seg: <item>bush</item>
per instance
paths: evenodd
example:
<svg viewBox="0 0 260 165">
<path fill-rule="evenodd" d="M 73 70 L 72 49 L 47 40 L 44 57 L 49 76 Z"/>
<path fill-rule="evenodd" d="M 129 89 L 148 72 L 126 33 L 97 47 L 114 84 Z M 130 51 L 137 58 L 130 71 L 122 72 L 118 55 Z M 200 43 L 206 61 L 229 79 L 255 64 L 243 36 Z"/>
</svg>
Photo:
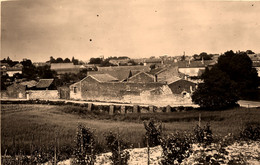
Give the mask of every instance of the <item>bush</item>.
<svg viewBox="0 0 260 165">
<path fill-rule="evenodd" d="M 94 135 L 90 128 L 86 128 L 85 126 L 79 125 L 78 128 L 76 138 L 76 142 L 75 157 L 75 162 L 72 163 L 82 165 L 88 164 L 93 165 L 95 161 L 95 155 L 94 148 L 95 144 Z"/>
<path fill-rule="evenodd" d="M 164 165 L 180 164 L 185 158 L 188 158 L 191 153 L 191 139 L 186 134 L 182 135 L 178 133 L 174 133 L 176 134 L 172 134 L 163 139 L 162 140 L 161 146 L 163 150 L 161 163 Z"/>
<path fill-rule="evenodd" d="M 161 121 L 159 124 L 157 121 L 157 123 L 152 119 L 150 119 L 150 120 L 146 122 L 147 121 L 142 122 L 144 123 L 145 130 L 146 128 L 145 141 L 149 140 L 148 141 L 148 143 L 150 147 L 154 147 L 155 146 L 160 145 L 161 141 L 162 125 Z"/>
<path fill-rule="evenodd" d="M 260 124 L 258 123 L 248 123 L 244 129 L 244 131 L 243 129 L 240 133 L 240 138 L 246 140 L 253 140 L 255 141 L 260 139 Z"/>
<path fill-rule="evenodd" d="M 119 135 L 114 134 L 113 132 L 110 132 L 106 135 L 105 136 L 106 142 L 108 147 L 111 151 L 112 152 L 112 156 L 110 157 L 110 161 L 111 159 L 113 165 L 126 165 L 128 160 L 129 160 L 130 156 L 129 152 L 125 150 L 128 146 L 127 143 L 126 143 L 120 139 L 119 140 Z"/>
<path fill-rule="evenodd" d="M 205 127 L 204 125 L 204 128 L 201 128 L 198 124 L 194 129 L 194 135 L 195 141 L 197 141 L 199 143 L 203 143 L 207 145 L 210 145 L 211 144 L 213 140 L 212 131 L 209 124 L 208 123 Z"/>
</svg>

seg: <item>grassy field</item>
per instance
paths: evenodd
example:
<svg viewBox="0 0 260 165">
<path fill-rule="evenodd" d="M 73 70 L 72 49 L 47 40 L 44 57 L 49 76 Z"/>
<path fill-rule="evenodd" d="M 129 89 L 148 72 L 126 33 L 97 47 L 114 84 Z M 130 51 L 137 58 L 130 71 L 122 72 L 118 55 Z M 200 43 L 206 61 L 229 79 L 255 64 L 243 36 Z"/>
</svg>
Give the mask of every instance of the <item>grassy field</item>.
<svg viewBox="0 0 260 165">
<path fill-rule="evenodd" d="M 143 121 L 152 118 L 163 121 L 163 131 L 165 134 L 177 131 L 182 132 L 191 132 L 198 122 L 199 114 L 201 114 L 201 124 L 204 125 L 209 122 L 213 131 L 213 134 L 221 137 L 231 133 L 238 135 L 240 131 L 245 125 L 247 123 L 260 123 L 260 109 L 253 109 L 239 108 L 222 111 L 201 111 L 195 110 L 184 112 L 160 113 L 145 113 L 118 115 L 109 116 L 108 114 L 96 112 L 89 113 L 86 108 L 66 105 L 67 106 L 41 105 L 37 104 L 33 105 L 27 104 L 1 104 L 1 144 L 2 154 L 6 153 L 9 154 L 20 151 L 24 154 L 29 155 L 32 150 L 37 149 L 45 150 L 52 149 L 55 144 L 58 148 L 60 153 L 65 157 L 69 157 L 72 153 L 72 150 L 75 145 L 75 141 L 76 129 L 79 123 L 84 125 L 93 129 L 101 149 L 106 150 L 104 143 L 105 143 L 104 134 L 110 131 L 119 132 L 121 138 L 135 146 L 133 147 L 144 146 L 142 141 L 145 130 L 143 125 Z M 55 143 L 55 139 L 57 139 L 57 143 Z"/>
</svg>

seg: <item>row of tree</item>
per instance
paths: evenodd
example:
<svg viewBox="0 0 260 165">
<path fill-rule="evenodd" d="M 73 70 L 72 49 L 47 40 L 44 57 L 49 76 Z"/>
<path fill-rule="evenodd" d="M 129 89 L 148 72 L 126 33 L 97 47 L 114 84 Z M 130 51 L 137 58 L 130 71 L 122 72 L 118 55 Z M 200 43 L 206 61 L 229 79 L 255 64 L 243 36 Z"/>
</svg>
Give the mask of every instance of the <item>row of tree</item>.
<svg viewBox="0 0 260 165">
<path fill-rule="evenodd" d="M 73 56 L 71 61 L 69 58 L 65 58 L 64 60 L 60 57 L 59 56 L 56 60 L 53 56 L 51 56 L 49 61 L 46 62 L 55 63 L 71 63 L 71 62 L 75 65 L 76 65 L 80 64 L 79 60 L 74 58 Z"/>
</svg>

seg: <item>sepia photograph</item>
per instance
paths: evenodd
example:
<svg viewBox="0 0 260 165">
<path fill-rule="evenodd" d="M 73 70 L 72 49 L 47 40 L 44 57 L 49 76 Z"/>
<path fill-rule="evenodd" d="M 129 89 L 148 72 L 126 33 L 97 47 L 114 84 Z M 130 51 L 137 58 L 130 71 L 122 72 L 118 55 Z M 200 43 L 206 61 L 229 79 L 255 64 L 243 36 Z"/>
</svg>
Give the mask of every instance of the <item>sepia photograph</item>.
<svg viewBox="0 0 260 165">
<path fill-rule="evenodd" d="M 0 108 L 1 112 L 1 155 L 0 164 L 5 165 L 241 165 L 260 165 L 260 159 L 260 1 L 229 0 L 84 0 L 1 0 L 0 10 L 1 14 L 1 56 L 0 60 L 1 72 Z"/>
</svg>

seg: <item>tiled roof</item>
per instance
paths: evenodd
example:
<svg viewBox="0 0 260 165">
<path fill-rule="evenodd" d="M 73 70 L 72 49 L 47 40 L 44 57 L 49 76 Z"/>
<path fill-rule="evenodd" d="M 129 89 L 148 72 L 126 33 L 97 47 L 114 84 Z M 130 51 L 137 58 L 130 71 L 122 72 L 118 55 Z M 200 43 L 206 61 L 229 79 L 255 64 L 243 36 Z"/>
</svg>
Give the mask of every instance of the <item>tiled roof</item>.
<svg viewBox="0 0 260 165">
<path fill-rule="evenodd" d="M 48 88 L 52 83 L 54 79 L 40 79 L 38 83 L 36 84 L 36 88 Z"/>
<path fill-rule="evenodd" d="M 214 64 L 215 61 L 213 60 L 205 60 L 203 61 L 189 61 L 191 62 L 187 61 L 179 61 L 177 62 L 177 66 L 180 68 L 188 68 L 192 67 L 190 68 L 199 67 L 206 67 L 206 66 Z"/>
<path fill-rule="evenodd" d="M 148 66 L 134 65 L 136 66 L 122 66 L 106 67 L 98 67 L 98 71 L 115 71 L 126 70 L 130 71 L 128 70 L 135 70 L 142 71 L 146 72 L 150 70 L 150 67 Z"/>
<path fill-rule="evenodd" d="M 94 75 L 90 75 L 90 76 L 100 82 L 111 82 L 118 81 L 118 79 L 108 74 L 92 74 Z"/>
<path fill-rule="evenodd" d="M 141 74 L 147 75 L 148 76 L 152 78 L 154 78 L 154 76 L 148 73 L 144 72 L 140 72 L 130 77 L 129 80 Z"/>
<path fill-rule="evenodd" d="M 165 68 L 155 68 L 157 69 L 152 69 L 151 71 L 147 72 L 152 75 L 155 75 L 167 69 Z"/>
<path fill-rule="evenodd" d="M 113 77 L 120 81 L 127 79 L 129 77 L 130 71 L 128 70 L 119 70 L 117 71 L 92 71 L 88 72 L 88 75 L 92 75 L 103 74 L 108 74 Z"/>
<path fill-rule="evenodd" d="M 181 78 L 176 76 L 172 76 L 167 79 L 166 80 L 167 83 L 170 84 L 177 81 L 183 79 Z"/>
<path fill-rule="evenodd" d="M 37 82 L 34 80 L 30 80 L 32 81 L 25 81 L 20 83 L 20 84 L 28 87 L 29 88 L 36 86 Z"/>
<path fill-rule="evenodd" d="M 144 72 L 149 71 L 150 68 L 145 66 L 118 66 L 114 67 L 98 67 L 98 71 L 96 71 L 88 72 L 88 75 L 99 74 L 108 74 L 116 78 L 120 81 L 126 80 L 130 75 L 130 71 L 132 74 L 132 76 L 142 71 Z"/>
</svg>

